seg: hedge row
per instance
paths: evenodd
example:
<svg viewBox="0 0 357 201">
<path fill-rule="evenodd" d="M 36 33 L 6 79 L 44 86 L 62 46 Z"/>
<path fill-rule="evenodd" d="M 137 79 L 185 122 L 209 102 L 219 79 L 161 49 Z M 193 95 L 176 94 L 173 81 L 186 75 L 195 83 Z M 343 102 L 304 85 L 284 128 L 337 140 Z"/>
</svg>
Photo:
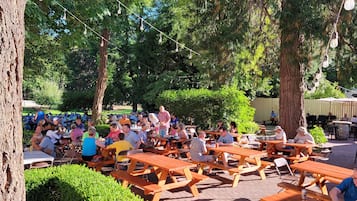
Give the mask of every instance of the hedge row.
<svg viewBox="0 0 357 201">
<path fill-rule="evenodd" d="M 77 165 L 62 165 L 64 166 L 59 166 L 42 169 L 33 169 L 25 170 L 26 194 L 27 200 L 36 201 L 49 201 L 47 200 L 56 201 L 109 201 L 132 200 L 130 201 L 142 200 L 141 198 L 135 195 L 128 189 L 121 187 L 113 178 L 105 176 L 97 172 L 91 170 L 83 166 Z"/>
<path fill-rule="evenodd" d="M 163 105 L 172 113 L 176 114 L 177 117 L 186 121 L 186 123 L 190 123 L 190 117 L 194 120 L 193 124 L 198 125 L 202 128 L 207 128 L 215 125 L 216 121 L 220 119 L 224 120 L 227 124 L 231 121 L 238 123 L 239 133 L 255 133 L 258 129 L 258 125 L 253 121 L 254 117 L 255 109 L 250 106 L 250 100 L 243 94 L 245 93 L 232 87 L 223 87 L 222 89 L 215 91 L 204 89 L 171 90 L 162 92 L 157 99 L 158 105 Z"/>
</svg>

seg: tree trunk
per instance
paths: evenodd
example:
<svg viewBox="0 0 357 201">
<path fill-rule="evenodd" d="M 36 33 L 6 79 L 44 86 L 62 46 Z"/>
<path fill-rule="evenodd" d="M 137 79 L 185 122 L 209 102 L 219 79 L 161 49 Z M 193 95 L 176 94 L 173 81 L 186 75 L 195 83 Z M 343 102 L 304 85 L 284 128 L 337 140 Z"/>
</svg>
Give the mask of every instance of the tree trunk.
<svg viewBox="0 0 357 201">
<path fill-rule="evenodd" d="M 96 122 L 100 119 L 102 111 L 104 95 L 105 91 L 107 87 L 107 82 L 108 78 L 107 67 L 108 54 L 107 52 L 109 37 L 109 33 L 108 29 L 104 29 L 102 33 L 102 37 L 105 38 L 101 40 L 100 51 L 100 62 L 98 70 L 98 77 L 96 85 L 96 89 L 93 103 L 92 112 L 92 119 L 95 123 Z"/>
<path fill-rule="evenodd" d="M 25 0 L 2 0 L 0 3 L 0 71 L 1 75 L 0 84 L 0 150 L 1 154 L 0 165 L 0 200 L 5 201 L 21 201 L 26 199 L 25 194 L 23 157 L 22 132 L 22 90 L 24 47 L 24 13 L 26 2 Z"/>
<path fill-rule="evenodd" d="M 296 134 L 296 129 L 300 126 L 306 126 L 306 121 L 304 111 L 304 83 L 303 76 L 304 70 L 303 66 L 299 61 L 300 56 L 299 51 L 300 40 L 299 39 L 299 30 L 300 26 L 299 21 L 290 15 L 288 19 L 280 19 L 281 35 L 280 69 L 280 85 L 279 108 L 279 123 L 285 130 L 288 138 L 293 138 Z M 294 7 L 289 0 L 283 1 L 283 13 L 292 13 L 294 16 Z"/>
</svg>

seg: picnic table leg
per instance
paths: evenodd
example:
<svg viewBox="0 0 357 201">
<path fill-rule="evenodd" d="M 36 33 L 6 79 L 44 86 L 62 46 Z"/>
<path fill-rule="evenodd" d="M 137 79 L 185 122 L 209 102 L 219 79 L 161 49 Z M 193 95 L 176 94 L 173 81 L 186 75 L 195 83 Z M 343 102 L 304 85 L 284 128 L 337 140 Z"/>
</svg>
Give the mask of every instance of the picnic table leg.
<svg viewBox="0 0 357 201">
<path fill-rule="evenodd" d="M 198 196 L 199 194 L 198 190 L 195 184 L 195 182 L 191 182 L 190 181 L 189 186 L 190 190 L 194 197 Z M 187 180 L 191 180 L 192 181 L 193 178 L 191 172 L 189 168 L 185 168 L 184 170 L 184 174 Z"/>
<path fill-rule="evenodd" d="M 319 186 L 321 190 L 322 194 L 327 195 L 328 195 L 328 192 L 326 184 L 326 180 L 323 178 L 319 178 L 318 183 Z"/>
<path fill-rule="evenodd" d="M 160 185 L 161 187 L 165 185 L 167 176 L 169 175 L 167 171 L 157 171 L 158 183 L 159 187 Z M 152 201 L 158 201 L 160 200 L 161 192 L 158 192 L 154 194 Z"/>
<path fill-rule="evenodd" d="M 265 180 L 266 179 L 265 170 L 264 172 L 264 167 L 262 167 L 262 165 L 260 157 L 255 157 L 256 164 L 258 167 L 258 172 L 262 180 Z"/>
<path fill-rule="evenodd" d="M 299 179 L 298 186 L 302 186 L 304 182 L 305 178 L 305 173 L 306 175 L 305 171 L 303 171 L 299 174 L 301 174 Z"/>
</svg>

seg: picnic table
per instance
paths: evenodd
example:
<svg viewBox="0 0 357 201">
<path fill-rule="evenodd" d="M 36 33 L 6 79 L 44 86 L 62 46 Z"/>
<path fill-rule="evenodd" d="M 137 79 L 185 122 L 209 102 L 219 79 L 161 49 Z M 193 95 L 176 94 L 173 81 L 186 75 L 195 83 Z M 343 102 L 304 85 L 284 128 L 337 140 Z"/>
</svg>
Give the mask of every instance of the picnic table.
<svg viewBox="0 0 357 201">
<path fill-rule="evenodd" d="M 51 167 L 52 166 L 54 161 L 54 157 L 45 153 L 41 151 L 32 151 L 28 152 L 24 152 L 23 154 L 23 157 L 24 165 L 30 165 L 30 166 L 35 163 L 42 162 L 50 162 Z"/>
<path fill-rule="evenodd" d="M 241 174 L 246 173 L 257 171 L 259 174 L 262 180 L 266 179 L 264 169 L 269 165 L 273 164 L 269 162 L 265 162 L 261 161 L 261 158 L 266 156 L 265 152 L 255 150 L 242 148 L 234 146 L 220 146 L 218 147 L 207 147 L 207 149 L 215 152 L 218 156 L 227 153 L 232 154 L 231 158 L 232 157 L 239 160 L 237 166 L 225 166 L 217 163 L 209 162 L 196 162 L 199 167 L 199 174 L 203 174 L 203 169 L 206 165 L 212 168 L 216 168 L 228 171 L 233 176 L 232 187 L 237 187 Z"/>
<path fill-rule="evenodd" d="M 168 190 L 175 189 L 187 186 L 189 187 L 193 196 L 198 196 L 199 193 L 196 186 L 196 183 L 208 177 L 190 171 L 190 169 L 196 166 L 191 163 L 171 158 L 165 156 L 152 153 L 136 153 L 138 154 L 129 155 L 128 157 L 131 161 L 129 166 L 127 172 L 123 171 L 114 171 L 110 174 L 118 179 L 123 180 L 122 185 L 126 187 L 129 183 L 144 189 L 144 194 L 153 194 L 153 200 L 156 201 L 160 200 L 160 195 L 163 190 Z M 152 183 L 139 176 L 151 173 L 155 173 L 158 179 L 158 183 Z M 142 169 L 136 170 L 138 163 L 144 164 L 144 167 Z M 173 182 L 171 183 L 167 183 L 167 178 L 170 177 Z M 183 177 L 183 180 L 178 180 L 176 177 L 178 176 Z"/>
<path fill-rule="evenodd" d="M 351 176 L 352 174 L 352 170 L 345 168 L 337 166 L 309 160 L 301 163 L 291 164 L 291 168 L 300 172 L 300 177 L 298 185 L 301 186 L 310 186 L 314 184 L 318 185 L 320 188 L 322 193 L 326 195 L 328 194 L 326 183 L 328 181 L 338 184 L 344 179 Z M 315 178 L 313 181 L 306 185 L 304 185 L 305 178 L 307 173 L 312 173 Z"/>
</svg>

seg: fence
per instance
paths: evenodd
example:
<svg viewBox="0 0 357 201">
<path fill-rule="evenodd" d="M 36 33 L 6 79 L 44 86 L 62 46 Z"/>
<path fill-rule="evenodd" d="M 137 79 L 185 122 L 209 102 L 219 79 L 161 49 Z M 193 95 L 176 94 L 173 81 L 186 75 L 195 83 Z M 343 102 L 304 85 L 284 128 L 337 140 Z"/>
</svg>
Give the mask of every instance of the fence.
<svg viewBox="0 0 357 201">
<path fill-rule="evenodd" d="M 305 114 L 310 113 L 308 114 L 315 115 L 328 115 L 329 111 L 339 119 L 346 113 L 350 119 L 353 115 L 357 115 L 357 102 L 346 102 L 324 101 L 316 99 L 305 99 L 304 105 L 305 107 Z M 272 110 L 279 115 L 279 98 L 257 98 L 251 102 L 251 106 L 256 109 L 254 119 L 257 122 L 262 122 L 270 119 L 270 114 Z"/>
</svg>

